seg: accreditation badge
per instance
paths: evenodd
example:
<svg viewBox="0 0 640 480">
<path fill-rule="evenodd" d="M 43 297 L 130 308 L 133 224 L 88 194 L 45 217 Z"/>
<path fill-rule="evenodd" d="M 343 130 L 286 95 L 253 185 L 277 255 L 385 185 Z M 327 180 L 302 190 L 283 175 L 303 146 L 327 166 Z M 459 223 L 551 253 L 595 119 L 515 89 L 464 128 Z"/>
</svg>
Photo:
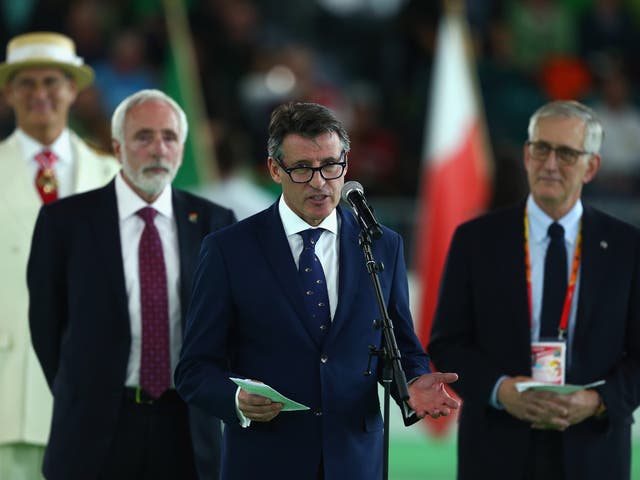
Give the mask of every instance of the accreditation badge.
<svg viewBox="0 0 640 480">
<path fill-rule="evenodd" d="M 533 380 L 556 385 L 564 385 L 565 381 L 566 363 L 566 342 L 562 341 L 542 341 L 542 342 L 532 342 L 531 360 L 532 364 L 532 375 Z"/>
</svg>

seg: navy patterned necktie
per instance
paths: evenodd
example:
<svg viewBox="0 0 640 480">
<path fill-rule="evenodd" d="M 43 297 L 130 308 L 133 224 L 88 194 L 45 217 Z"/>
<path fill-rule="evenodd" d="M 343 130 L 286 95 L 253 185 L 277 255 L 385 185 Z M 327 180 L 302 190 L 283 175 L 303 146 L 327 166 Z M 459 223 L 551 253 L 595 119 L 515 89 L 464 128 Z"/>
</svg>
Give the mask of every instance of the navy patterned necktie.
<svg viewBox="0 0 640 480">
<path fill-rule="evenodd" d="M 139 248 L 139 269 L 142 333 L 141 345 L 140 386 L 152 397 L 157 398 L 171 386 L 171 380 L 167 278 L 161 239 L 154 222 L 157 211 L 151 207 L 145 207 L 136 213 L 144 220 L 145 226 L 140 239 Z"/>
<path fill-rule="evenodd" d="M 308 229 L 298 233 L 302 236 L 303 242 L 303 249 L 299 258 L 299 274 L 304 295 L 304 300 L 308 315 L 307 319 L 313 336 L 317 343 L 321 346 L 331 323 L 329 301 L 325 275 L 321 264 L 315 253 L 315 246 L 319 238 L 324 230 L 320 228 Z"/>
<path fill-rule="evenodd" d="M 544 279 L 541 316 L 540 337 L 557 337 L 562 312 L 567 289 L 567 255 L 564 237 L 564 229 L 559 223 L 555 222 L 548 227 L 548 233 L 550 240 L 545 257 Z"/>
</svg>

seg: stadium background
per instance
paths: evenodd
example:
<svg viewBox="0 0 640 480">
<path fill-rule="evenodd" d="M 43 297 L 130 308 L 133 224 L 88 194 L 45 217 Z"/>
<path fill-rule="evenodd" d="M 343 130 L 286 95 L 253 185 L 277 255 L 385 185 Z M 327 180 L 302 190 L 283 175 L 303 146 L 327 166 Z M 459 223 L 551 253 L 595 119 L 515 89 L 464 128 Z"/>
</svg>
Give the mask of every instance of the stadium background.
<svg viewBox="0 0 640 480">
<path fill-rule="evenodd" d="M 60 31 L 74 37 L 80 54 L 97 72 L 97 83 L 78 98 L 71 121 L 73 128 L 99 148 L 110 150 L 109 119 L 115 105 L 126 95 L 141 88 L 163 88 L 181 102 L 189 116 L 191 128 L 187 157 L 176 182 L 181 187 L 209 193 L 234 178 L 241 178 L 254 192 L 241 191 L 241 199 L 275 197 L 264 166 L 268 114 L 274 105 L 290 99 L 320 102 L 335 110 L 347 126 L 353 141 L 349 177 L 362 183 L 381 220 L 405 236 L 408 266 L 415 271 L 419 212 L 425 207 L 421 180 L 431 124 L 439 120 L 430 116 L 432 79 L 438 47 L 437 34 L 444 12 L 460 12 L 469 29 L 469 56 L 492 177 L 489 209 L 520 200 L 527 190 L 520 157 L 529 114 L 542 103 L 552 98 L 576 98 L 596 108 L 614 135 L 603 147 L 604 166 L 598 180 L 584 191 L 586 199 L 639 226 L 640 222 L 640 115 L 638 89 L 640 67 L 632 52 L 640 37 L 640 0 L 503 0 L 433 1 L 415 0 L 65 0 L 0 1 L 0 39 L 3 45 L 17 33 L 36 30 Z M 452 480 L 455 469 L 455 436 L 451 427 L 439 438 L 428 435 L 422 426 L 403 428 L 394 414 L 390 460 L 392 480 Z M 14 128 L 11 110 L 0 100 L 0 135 L 7 136 Z M 635 428 L 633 478 L 640 478 L 640 439 Z M 423 290 L 416 273 L 413 300 L 416 313 Z"/>
</svg>

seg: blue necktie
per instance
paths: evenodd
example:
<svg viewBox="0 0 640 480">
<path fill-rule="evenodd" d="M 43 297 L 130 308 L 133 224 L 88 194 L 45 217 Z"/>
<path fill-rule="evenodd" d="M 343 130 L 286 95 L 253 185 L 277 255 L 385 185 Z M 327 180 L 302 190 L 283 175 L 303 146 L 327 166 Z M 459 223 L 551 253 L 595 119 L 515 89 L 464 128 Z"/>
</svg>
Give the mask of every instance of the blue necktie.
<svg viewBox="0 0 640 480">
<path fill-rule="evenodd" d="M 318 258 L 315 253 L 315 246 L 319 238 L 324 230 L 320 228 L 308 229 L 298 233 L 302 236 L 303 242 L 303 249 L 299 258 L 299 274 L 304 295 L 304 301 L 308 314 L 308 321 L 312 334 L 318 345 L 322 344 L 331 323 L 328 293 L 326 285 L 326 280 L 322 266 Z"/>
<path fill-rule="evenodd" d="M 548 234 L 551 240 L 547 248 L 545 259 L 543 294 L 540 333 L 540 337 L 557 337 L 562 312 L 567 289 L 567 256 L 564 237 L 564 228 L 556 222 L 549 225 Z"/>
</svg>

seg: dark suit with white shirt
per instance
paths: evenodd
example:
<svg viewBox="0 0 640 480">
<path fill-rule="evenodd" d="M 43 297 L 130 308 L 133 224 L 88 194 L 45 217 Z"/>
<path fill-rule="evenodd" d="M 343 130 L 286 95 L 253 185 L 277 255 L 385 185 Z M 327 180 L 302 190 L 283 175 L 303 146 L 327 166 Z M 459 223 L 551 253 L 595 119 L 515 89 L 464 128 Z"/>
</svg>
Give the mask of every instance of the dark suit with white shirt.
<svg viewBox="0 0 640 480">
<path fill-rule="evenodd" d="M 334 317 L 323 342 L 318 344 L 313 327 L 305 319 L 307 315 L 297 268 L 276 201 L 273 206 L 205 239 L 195 277 L 193 294 L 181 359 L 176 370 L 176 386 L 184 399 L 225 421 L 222 454 L 222 479 L 243 480 L 259 477 L 287 480 L 317 479 L 319 470 L 326 479 L 368 480 L 381 477 L 382 471 L 383 425 L 378 396 L 381 365 L 376 357 L 371 362 L 372 375 L 366 375 L 369 347 L 381 344 L 381 330 L 374 328 L 374 321 L 380 317 L 377 300 L 358 241 L 360 229 L 353 215 L 338 206 L 338 299 Z M 414 332 L 410 312 L 402 238 L 396 233 L 384 227 L 384 235 L 372 245 L 374 257 L 386 267 L 380 276 L 383 297 L 393 323 L 405 374 L 408 380 L 429 372 L 428 360 Z M 248 428 L 241 428 L 235 403 L 236 385 L 229 380 L 229 376 L 261 380 L 292 399 L 310 407 L 307 411 L 282 412 L 268 423 L 253 422 Z"/>
<path fill-rule="evenodd" d="M 130 352 L 131 338 L 127 291 L 125 285 L 115 184 L 113 180 L 106 187 L 60 200 L 41 209 L 34 232 L 28 270 L 30 301 L 29 317 L 33 344 L 54 397 L 53 421 L 43 469 L 47 479 L 98 479 L 114 441 L 118 422 L 128 401 L 125 383 Z M 189 303 L 191 284 L 201 240 L 209 233 L 235 222 L 232 212 L 188 193 L 172 188 L 172 202 L 177 234 L 179 255 L 180 295 L 183 323 Z M 220 423 L 215 417 L 195 408 L 188 408 L 189 430 L 200 478 L 218 478 Z"/>
<path fill-rule="evenodd" d="M 463 400 L 458 429 L 458 480 L 486 478 L 511 480 L 525 478 L 532 433 L 531 425 L 490 405 L 489 401 L 497 381 L 503 376 L 531 376 L 531 333 L 525 262 L 524 208 L 523 204 L 517 207 L 496 211 L 461 225 L 454 234 L 442 280 L 439 300 L 428 350 L 438 370 L 457 371 L 460 376 L 455 388 Z M 571 339 L 571 356 L 566 377 L 566 383 L 583 384 L 602 379 L 607 383 L 597 389 L 607 409 L 605 418 L 590 417 L 560 433 L 565 480 L 629 479 L 633 413 L 640 403 L 640 235 L 638 230 L 585 204 L 582 219 L 582 253 L 575 328 Z"/>
</svg>

